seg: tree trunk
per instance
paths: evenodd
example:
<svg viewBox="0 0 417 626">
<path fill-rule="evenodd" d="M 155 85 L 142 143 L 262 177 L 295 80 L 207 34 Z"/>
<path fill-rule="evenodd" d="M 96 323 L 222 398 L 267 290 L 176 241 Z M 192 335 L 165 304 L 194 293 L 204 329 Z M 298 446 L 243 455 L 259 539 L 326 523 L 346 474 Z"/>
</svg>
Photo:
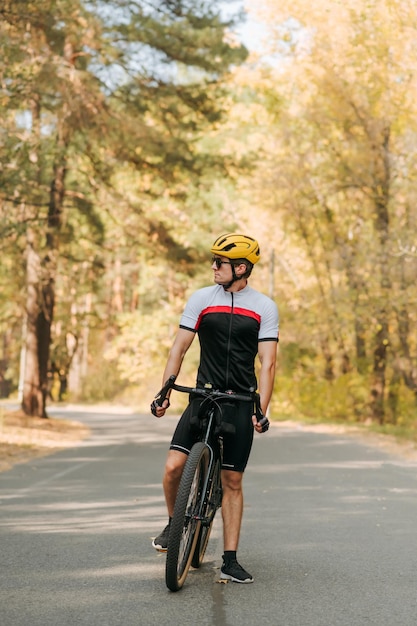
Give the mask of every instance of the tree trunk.
<svg viewBox="0 0 417 626">
<path fill-rule="evenodd" d="M 51 326 L 53 315 L 55 295 L 54 290 L 54 282 L 49 278 L 48 282 L 42 286 L 40 293 L 41 305 L 38 316 L 37 321 L 38 353 L 39 367 L 39 382 L 42 395 L 43 408 L 43 412 L 46 416 L 46 403 L 48 395 L 48 385 L 49 381 L 48 376 L 50 347 L 51 341 Z"/>
<path fill-rule="evenodd" d="M 22 399 L 22 410 L 28 415 L 33 416 L 46 417 L 44 401 L 40 383 L 39 360 L 38 328 L 39 306 L 39 300 L 38 296 L 39 290 L 41 266 L 39 255 L 34 251 L 34 241 L 32 233 L 28 231 L 27 240 L 26 258 L 27 290 L 26 311 L 27 319 L 26 342 Z"/>
<path fill-rule="evenodd" d="M 417 396 L 417 361 L 415 357 L 413 358 L 412 350 L 413 342 L 409 339 L 412 335 L 413 322 L 408 309 L 407 288 L 408 286 L 406 277 L 405 260 L 402 256 L 399 261 L 400 265 L 400 292 L 401 296 L 399 306 L 394 306 L 397 318 L 397 329 L 399 341 L 399 353 L 401 358 L 398 361 L 398 367 L 401 373 L 406 386 Z"/>
<path fill-rule="evenodd" d="M 32 416 L 47 417 L 46 410 L 46 404 L 48 392 L 48 372 L 51 337 L 51 328 L 53 320 L 55 297 L 55 282 L 59 242 L 59 235 L 61 224 L 66 172 L 65 163 L 65 155 L 66 143 L 62 141 L 62 134 L 58 139 L 58 144 L 61 149 L 59 157 L 61 161 L 54 167 L 54 176 L 51 186 L 46 235 L 46 252 L 42 261 L 34 248 L 34 240 L 31 234 L 28 239 L 27 262 L 27 314 L 28 318 L 25 375 L 22 408 L 25 413 Z"/>
<path fill-rule="evenodd" d="M 397 424 L 399 403 L 401 380 L 401 373 L 399 369 L 395 363 L 393 372 L 389 384 L 388 395 L 387 402 L 390 414 L 389 419 L 390 423 Z"/>
<path fill-rule="evenodd" d="M 361 319 L 356 316 L 354 324 L 355 339 L 356 357 L 357 369 L 360 374 L 364 374 L 366 371 L 366 361 L 367 357 L 366 348 L 365 331 L 365 327 Z"/>
<path fill-rule="evenodd" d="M 373 372 L 373 382 L 371 390 L 371 407 L 372 417 L 381 424 L 384 424 L 385 414 L 385 397 L 386 375 L 388 340 L 388 324 L 384 314 L 380 314 L 379 328 L 375 337 L 374 361 Z"/>
<path fill-rule="evenodd" d="M 324 376 L 327 381 L 333 381 L 335 377 L 334 370 L 334 364 L 333 355 L 330 347 L 328 337 L 321 338 L 321 346 L 324 358 L 325 364 L 324 372 Z"/>
<path fill-rule="evenodd" d="M 408 311 L 404 305 L 397 313 L 398 330 L 399 342 L 400 346 L 399 351 L 401 356 L 399 369 L 400 369 L 405 384 L 413 393 L 417 394 L 417 367 L 416 360 L 412 358 L 410 346 L 410 319 Z"/>
<path fill-rule="evenodd" d="M 390 128 L 383 128 L 381 134 L 382 138 L 381 147 L 375 159 L 375 168 L 377 173 L 374 190 L 375 206 L 375 227 L 379 240 L 379 252 L 378 265 L 380 289 L 379 299 L 381 304 L 377 313 L 377 328 L 374 347 L 373 381 L 371 389 L 371 405 L 372 417 L 382 424 L 385 418 L 385 394 L 386 378 L 387 356 L 389 344 L 389 333 L 388 310 L 390 299 L 391 280 L 390 275 L 390 262 L 388 248 L 390 222 L 389 217 L 390 167 L 389 151 Z"/>
</svg>

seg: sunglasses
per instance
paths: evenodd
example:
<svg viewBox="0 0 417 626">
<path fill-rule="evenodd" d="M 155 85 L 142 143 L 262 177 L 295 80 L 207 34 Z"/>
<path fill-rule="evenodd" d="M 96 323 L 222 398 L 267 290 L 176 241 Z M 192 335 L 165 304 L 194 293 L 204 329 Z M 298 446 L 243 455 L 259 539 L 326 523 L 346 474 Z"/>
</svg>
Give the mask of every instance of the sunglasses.
<svg viewBox="0 0 417 626">
<path fill-rule="evenodd" d="M 228 261 L 223 261 L 218 257 L 213 256 L 212 259 L 212 265 L 213 263 L 215 264 L 217 269 L 220 269 L 223 263 L 224 264 L 232 264 Z"/>
</svg>

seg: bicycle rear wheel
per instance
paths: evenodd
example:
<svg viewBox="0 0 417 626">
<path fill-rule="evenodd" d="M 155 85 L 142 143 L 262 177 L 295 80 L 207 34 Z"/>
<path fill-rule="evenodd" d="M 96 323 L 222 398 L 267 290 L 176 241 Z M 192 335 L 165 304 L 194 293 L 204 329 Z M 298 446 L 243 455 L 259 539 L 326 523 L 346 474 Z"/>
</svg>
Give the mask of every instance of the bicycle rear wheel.
<svg viewBox="0 0 417 626">
<path fill-rule="evenodd" d="M 202 520 L 196 546 L 192 557 L 191 566 L 198 569 L 202 564 L 212 528 L 216 511 L 220 507 L 222 498 L 221 477 L 221 469 L 220 460 L 216 459 L 208 488 L 205 509 L 202 514 Z"/>
<path fill-rule="evenodd" d="M 172 591 L 178 591 L 183 585 L 189 569 L 199 535 L 201 524 L 199 513 L 208 466 L 210 453 L 208 447 L 202 442 L 198 442 L 193 447 L 185 465 L 179 487 L 170 529 L 166 563 L 166 585 Z"/>
</svg>

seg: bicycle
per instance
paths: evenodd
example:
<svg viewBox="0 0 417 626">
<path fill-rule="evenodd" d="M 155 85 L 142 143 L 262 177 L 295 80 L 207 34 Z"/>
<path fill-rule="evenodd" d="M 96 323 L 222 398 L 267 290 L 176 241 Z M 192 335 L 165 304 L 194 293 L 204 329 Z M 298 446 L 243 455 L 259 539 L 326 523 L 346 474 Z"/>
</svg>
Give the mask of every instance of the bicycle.
<svg viewBox="0 0 417 626">
<path fill-rule="evenodd" d="M 201 388 L 193 388 L 175 384 L 176 376 L 171 376 L 156 396 L 151 406 L 154 415 L 155 404 L 161 406 L 171 389 L 203 399 L 197 416 L 191 417 L 191 424 L 199 430 L 198 440 L 193 446 L 187 459 L 180 482 L 171 523 L 167 553 L 165 577 L 167 588 L 174 592 L 181 589 L 187 576 L 190 566 L 197 569 L 202 563 L 217 510 L 221 505 L 222 497 L 221 472 L 223 453 L 223 436 L 233 432 L 233 424 L 222 422 L 222 402 L 248 401 L 254 403 L 254 412 L 266 431 L 270 423 L 261 411 L 259 396 L 254 390 L 250 390 L 248 395 L 218 391 L 209 387 Z"/>
</svg>

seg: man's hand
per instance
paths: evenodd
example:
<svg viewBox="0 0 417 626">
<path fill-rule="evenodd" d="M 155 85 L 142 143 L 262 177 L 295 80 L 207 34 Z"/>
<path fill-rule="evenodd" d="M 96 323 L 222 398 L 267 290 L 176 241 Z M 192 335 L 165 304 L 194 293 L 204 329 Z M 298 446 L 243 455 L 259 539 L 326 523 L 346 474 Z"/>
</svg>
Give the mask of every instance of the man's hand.
<svg viewBox="0 0 417 626">
<path fill-rule="evenodd" d="M 155 399 L 151 404 L 151 411 L 153 415 L 159 418 L 165 415 L 166 409 L 170 406 L 170 402 L 168 398 L 166 398 L 162 403 L 162 405 L 159 405 Z"/>
<path fill-rule="evenodd" d="M 266 432 L 269 428 L 270 423 L 269 422 L 268 418 L 264 415 L 260 416 L 253 415 L 252 420 L 254 428 L 258 433 L 262 433 Z"/>
</svg>

